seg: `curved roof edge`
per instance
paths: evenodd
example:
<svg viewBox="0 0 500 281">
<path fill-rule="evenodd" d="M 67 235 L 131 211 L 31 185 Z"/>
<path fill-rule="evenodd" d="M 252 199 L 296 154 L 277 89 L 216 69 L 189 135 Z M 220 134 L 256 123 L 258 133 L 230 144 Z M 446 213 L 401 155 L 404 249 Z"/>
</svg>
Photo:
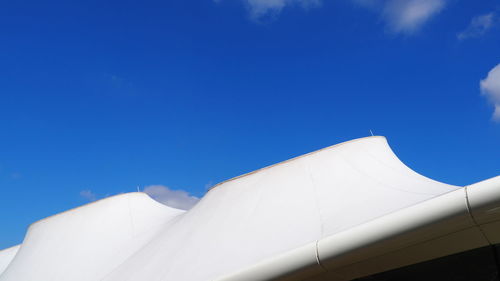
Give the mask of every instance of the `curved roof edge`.
<svg viewBox="0 0 500 281">
<path fill-rule="evenodd" d="M 32 227 L 40 223 L 55 217 L 78 211 L 82 209 L 87 208 L 100 203 L 104 201 L 115 200 L 122 197 L 140 196 L 141 197 L 146 198 L 153 203 L 166 209 L 172 209 L 177 211 L 185 212 L 185 210 L 174 208 L 161 203 L 157 201 L 150 197 L 147 193 L 143 192 L 130 192 L 128 193 L 122 193 L 99 199 L 76 207 L 71 209 L 60 212 L 38 220 L 32 223 L 28 227 L 28 231 Z"/>
<path fill-rule="evenodd" d="M 327 150 L 333 149 L 342 146 L 371 139 L 381 139 L 385 140 L 387 145 L 394 155 L 403 165 L 416 174 L 438 183 L 459 187 L 464 187 L 462 186 L 458 186 L 451 184 L 439 181 L 428 177 L 417 172 L 403 162 L 398 156 L 392 149 L 389 144 L 385 136 L 368 136 L 347 141 L 336 144 L 329 146 L 307 153 L 273 164 L 269 165 L 247 173 L 225 180 L 212 186 L 208 191 L 210 191 L 221 185 L 247 176 L 252 175 L 271 168 L 294 161 L 295 160 L 307 157 L 314 154 Z"/>
<path fill-rule="evenodd" d="M 4 252 L 6 252 L 15 248 L 17 248 L 21 246 L 21 244 L 19 244 L 17 245 L 12 246 L 2 249 L 0 249 L 0 254 Z"/>
<path fill-rule="evenodd" d="M 247 173 L 225 180 L 212 186 L 208 191 L 212 190 L 219 186 L 228 182 L 242 178 L 274 167 L 302 158 L 306 157 L 313 154 L 326 150 L 352 143 L 369 139 L 377 138 L 381 138 L 387 140 L 386 136 L 367 136 L 369 137 L 364 137 L 351 140 L 343 142 L 329 146 L 307 153 L 289 159 L 273 164 L 269 165 Z"/>
</svg>

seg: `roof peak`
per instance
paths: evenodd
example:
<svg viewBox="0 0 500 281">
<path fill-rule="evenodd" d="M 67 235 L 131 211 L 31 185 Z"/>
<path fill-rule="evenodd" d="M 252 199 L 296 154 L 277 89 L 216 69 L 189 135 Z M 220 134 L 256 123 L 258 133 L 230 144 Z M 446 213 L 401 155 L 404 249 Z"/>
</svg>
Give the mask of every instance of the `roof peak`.
<svg viewBox="0 0 500 281">
<path fill-rule="evenodd" d="M 208 191 L 210 191 L 223 184 L 257 173 L 270 168 L 296 160 L 301 158 L 306 157 L 319 152 L 333 148 L 356 142 L 363 141 L 370 139 L 377 139 L 381 138 L 387 140 L 386 136 L 380 136 L 371 136 L 353 139 L 348 141 L 346 141 L 332 145 L 316 150 L 285 160 L 274 164 L 269 165 L 247 173 L 225 180 L 212 186 Z"/>
</svg>

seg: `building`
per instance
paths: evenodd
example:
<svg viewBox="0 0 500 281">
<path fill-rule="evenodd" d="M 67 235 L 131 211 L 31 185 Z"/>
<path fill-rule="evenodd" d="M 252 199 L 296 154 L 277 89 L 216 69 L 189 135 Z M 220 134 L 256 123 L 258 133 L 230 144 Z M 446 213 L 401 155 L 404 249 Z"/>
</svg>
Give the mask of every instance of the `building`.
<svg viewBox="0 0 500 281">
<path fill-rule="evenodd" d="M 36 222 L 30 226 L 22 245 L 0 252 L 0 281 L 168 281 L 240 281 L 275 280 L 330 281 L 365 280 L 496 280 L 499 266 L 498 260 L 500 237 L 500 176 L 465 187 L 454 186 L 434 181 L 416 173 L 403 164 L 393 153 L 384 137 L 368 137 L 339 144 L 243 175 L 216 185 L 190 211 L 182 211 L 159 204 L 143 193 L 130 193 L 107 198 Z"/>
</svg>

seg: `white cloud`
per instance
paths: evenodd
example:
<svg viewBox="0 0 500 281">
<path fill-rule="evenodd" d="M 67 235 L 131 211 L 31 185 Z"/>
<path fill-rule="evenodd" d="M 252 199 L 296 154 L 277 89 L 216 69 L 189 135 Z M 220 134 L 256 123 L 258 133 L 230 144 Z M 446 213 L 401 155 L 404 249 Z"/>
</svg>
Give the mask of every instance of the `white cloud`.
<svg viewBox="0 0 500 281">
<path fill-rule="evenodd" d="M 322 0 L 242 0 L 248 8 L 249 12 L 251 18 L 256 21 L 260 21 L 265 18 L 277 16 L 286 6 L 298 6 L 304 8 L 308 8 L 318 6 L 320 5 Z M 213 0 L 216 2 L 220 2 L 223 0 Z"/>
<path fill-rule="evenodd" d="M 364 7 L 372 9 L 379 12 L 391 31 L 397 33 L 402 33 L 411 34 L 418 30 L 434 16 L 438 14 L 445 6 L 446 2 L 445 0 L 352 0 L 356 3 Z"/>
<path fill-rule="evenodd" d="M 471 38 L 479 37 L 483 35 L 490 29 L 493 27 L 497 19 L 496 14 L 492 12 L 490 13 L 474 17 L 471 21 L 468 27 L 463 31 L 457 34 L 457 38 L 460 40 Z"/>
<path fill-rule="evenodd" d="M 350 0 L 361 6 L 372 9 L 379 12 L 387 23 L 391 31 L 403 33 L 413 33 L 419 29 L 429 20 L 443 9 L 447 0 Z M 251 18 L 259 22 L 262 18 L 277 16 L 286 6 L 297 6 L 305 8 L 320 6 L 323 0 L 242 0 L 248 7 Z M 223 0 L 213 0 L 220 3 Z"/>
<path fill-rule="evenodd" d="M 84 190 L 80 192 L 80 196 L 89 201 L 95 201 L 97 198 L 96 194 L 94 193 L 90 190 Z"/>
<path fill-rule="evenodd" d="M 182 190 L 172 190 L 166 186 L 160 185 L 153 185 L 145 187 L 144 192 L 157 201 L 171 207 L 180 209 L 187 210 L 194 206 L 200 199 L 191 195 L 187 192 Z"/>
<path fill-rule="evenodd" d="M 491 70 L 489 72 L 486 78 L 480 81 L 480 87 L 482 94 L 488 98 L 488 100 L 492 102 L 494 106 L 493 120 L 500 121 L 500 63 Z"/>
<path fill-rule="evenodd" d="M 438 13 L 445 7 L 445 0 L 391 0 L 386 2 L 383 12 L 384 16 L 388 22 L 390 28 L 396 32 L 411 33 L 416 31 L 422 27 L 428 20 Z"/>
</svg>

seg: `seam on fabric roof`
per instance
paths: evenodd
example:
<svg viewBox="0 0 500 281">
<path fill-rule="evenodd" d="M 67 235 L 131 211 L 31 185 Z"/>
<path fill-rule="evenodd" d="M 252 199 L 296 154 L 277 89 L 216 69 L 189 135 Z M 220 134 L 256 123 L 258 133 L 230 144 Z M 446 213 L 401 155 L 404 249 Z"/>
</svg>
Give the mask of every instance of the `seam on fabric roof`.
<svg viewBox="0 0 500 281">
<path fill-rule="evenodd" d="M 251 188 L 252 190 L 252 192 L 256 193 L 257 200 L 253 207 L 251 211 L 252 215 L 250 216 L 253 216 L 259 207 L 263 197 L 263 189 L 261 188 L 259 189 L 254 187 L 257 185 L 261 185 L 260 184 L 263 180 L 265 178 L 266 174 L 264 173 L 265 174 L 260 174 L 255 180 L 243 188 Z"/>
<path fill-rule="evenodd" d="M 401 189 L 389 184 L 385 184 L 380 181 L 376 181 L 392 189 L 402 191 L 409 193 L 424 195 L 439 196 L 440 194 L 424 192 L 421 192 L 409 191 L 405 189 Z M 393 168 L 387 165 L 376 157 L 370 153 L 365 149 L 360 149 L 369 157 L 375 161 L 375 162 L 379 163 L 385 167 L 389 170 L 394 171 L 400 174 L 400 173 Z M 390 148 L 390 152 L 392 152 L 395 157 L 400 163 L 401 164 L 413 173 L 422 177 L 420 180 L 424 179 L 428 179 L 433 181 L 434 185 L 436 183 L 444 184 L 442 185 L 446 185 L 448 184 L 438 182 L 419 174 L 404 164 Z M 406 174 L 401 176 L 406 178 Z M 372 177 L 371 177 L 369 178 L 376 179 Z"/>
<path fill-rule="evenodd" d="M 127 200 L 127 205 L 128 205 L 130 221 L 132 230 L 132 236 L 133 238 L 136 234 L 134 222 L 133 218 L 131 205 L 130 202 L 130 197 L 128 197 Z"/>
<path fill-rule="evenodd" d="M 335 148 L 341 146 L 369 139 L 381 138 L 386 139 L 384 136 L 368 136 L 370 137 L 365 137 L 347 141 L 333 145 L 320 149 L 304 154 L 273 164 L 264 167 L 235 177 L 229 179 L 216 184 L 210 188 L 207 192 L 208 192 L 217 187 L 228 182 L 236 180 L 240 178 L 248 176 L 276 166 L 287 163 L 294 160 L 301 158 L 307 157 L 313 154 L 323 151 Z"/>
<path fill-rule="evenodd" d="M 15 253 L 14 255 L 6 265 L 6 266 L 2 272 L 0 272 L 0 279 L 4 273 L 9 269 L 9 267 L 15 259 L 17 256 L 19 252 L 22 245 L 23 244 L 19 244 L 14 246 L 0 250 L 0 253 L 6 251 L 10 250 L 15 251 Z M 17 248 L 16 250 L 12 250 L 15 248 Z"/>
<path fill-rule="evenodd" d="M 163 235 L 163 232 L 174 224 L 174 222 L 180 219 L 185 213 L 181 213 L 177 215 L 176 215 L 162 225 L 158 227 L 158 231 L 144 244 L 139 248 L 137 249 L 127 257 L 120 263 L 118 264 L 113 268 L 104 274 L 100 281 L 104 281 L 108 278 L 133 258 L 140 252 L 149 245 L 153 243 L 159 236 Z"/>
<path fill-rule="evenodd" d="M 351 228 L 353 228 L 366 223 L 376 220 L 380 218 L 410 207 L 420 204 L 427 201 L 431 200 L 449 193 L 457 191 L 458 190 L 451 190 L 451 191 L 440 194 L 420 201 L 394 210 L 390 212 L 383 214 L 373 218 L 371 218 L 365 221 L 363 221 L 348 227 L 349 228 L 344 228 L 331 234 L 332 235 L 333 235 L 346 231 Z"/>
<path fill-rule="evenodd" d="M 341 157 L 352 169 L 356 171 L 360 174 L 363 175 L 377 183 L 381 185 L 376 188 L 380 188 L 392 190 L 396 190 L 402 192 L 420 195 L 429 195 L 434 197 L 437 195 L 434 193 L 430 193 L 420 192 L 410 191 L 403 189 L 398 188 L 380 181 L 374 177 L 365 173 L 359 169 L 346 157 L 343 153 L 339 151 L 339 157 Z M 371 158 L 373 156 L 367 155 Z"/>
<path fill-rule="evenodd" d="M 468 193 L 468 187 L 470 186 L 465 186 L 464 188 L 465 194 L 465 198 L 467 210 L 470 217 L 474 225 L 478 228 L 482 235 L 488 243 L 492 246 L 493 244 L 488 238 L 486 234 L 479 224 L 477 222 L 472 212 L 472 208 L 470 204 Z"/>
<path fill-rule="evenodd" d="M 318 198 L 318 192 L 316 184 L 313 176 L 312 173 L 309 161 L 306 161 L 309 159 L 306 159 L 305 163 L 307 172 L 312 185 L 314 200 L 318 214 L 319 218 L 320 226 L 320 237 L 323 237 L 324 233 L 324 228 L 323 215 L 320 204 Z"/>
</svg>

